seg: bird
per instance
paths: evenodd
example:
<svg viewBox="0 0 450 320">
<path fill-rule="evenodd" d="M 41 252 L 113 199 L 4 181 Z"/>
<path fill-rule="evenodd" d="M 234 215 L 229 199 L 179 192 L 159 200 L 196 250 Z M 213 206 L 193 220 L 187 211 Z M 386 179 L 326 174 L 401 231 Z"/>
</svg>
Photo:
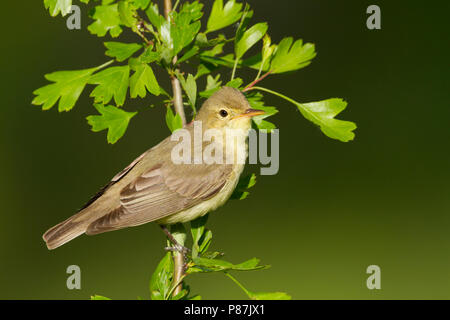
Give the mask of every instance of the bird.
<svg viewBox="0 0 450 320">
<path fill-rule="evenodd" d="M 145 152 L 119 173 L 74 215 L 45 232 L 43 238 L 49 250 L 57 248 L 83 234 L 92 235 L 140 225 L 154 221 L 167 231 L 167 225 L 191 221 L 216 209 L 227 201 L 235 189 L 245 165 L 243 161 L 206 161 L 186 163 L 174 163 L 172 151 L 179 142 L 172 138 L 178 131 L 174 131 L 171 135 L 155 146 Z M 214 129 L 225 137 L 229 129 L 238 129 L 236 141 L 231 148 L 225 148 L 224 138 L 213 138 L 209 141 L 203 141 L 195 147 L 206 147 L 214 141 L 225 156 L 236 152 L 237 148 L 243 148 L 245 161 L 248 151 L 248 138 L 252 117 L 264 114 L 264 110 L 252 109 L 243 93 L 237 89 L 229 87 L 222 87 L 205 101 L 195 117 L 195 120 L 183 126 L 184 131 L 195 137 L 195 124 L 201 124 L 202 133 L 209 129 Z M 216 156 L 215 152 L 211 152 L 210 158 Z"/>
</svg>

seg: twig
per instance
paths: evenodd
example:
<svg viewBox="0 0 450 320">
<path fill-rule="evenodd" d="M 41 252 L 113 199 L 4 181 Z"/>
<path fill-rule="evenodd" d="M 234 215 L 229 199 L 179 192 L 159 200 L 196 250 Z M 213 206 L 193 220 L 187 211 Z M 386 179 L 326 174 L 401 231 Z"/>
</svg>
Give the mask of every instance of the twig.
<svg viewBox="0 0 450 320">
<path fill-rule="evenodd" d="M 176 286 L 173 290 L 172 296 L 175 296 L 181 292 L 183 284 L 183 280 L 185 272 L 185 264 L 184 257 L 183 253 L 179 252 L 173 252 L 174 269 L 173 282 Z M 186 123 L 186 119 L 184 109 L 181 86 L 179 80 L 173 72 L 171 75 L 171 80 L 173 96 L 173 100 L 175 111 L 180 117 L 184 126 Z M 170 17 L 170 13 L 172 10 L 172 0 L 164 0 L 164 10 L 166 19 L 169 21 Z M 175 65 L 177 61 L 177 55 L 173 59 L 173 65 Z"/>
<path fill-rule="evenodd" d="M 173 100 L 175 111 L 178 115 L 179 114 L 184 126 L 186 123 L 186 118 L 183 103 L 181 86 L 179 81 L 175 74 L 171 74 L 171 80 L 173 95 Z M 172 10 L 172 0 L 164 0 L 164 10 L 166 19 L 169 20 L 170 18 L 170 13 Z M 177 56 L 175 56 L 172 62 L 174 66 L 177 61 Z"/>
<path fill-rule="evenodd" d="M 252 90 L 253 87 L 258 83 L 268 76 L 273 72 L 271 71 L 269 71 L 262 76 L 256 79 L 251 83 L 245 87 L 242 91 L 245 92 Z"/>
</svg>

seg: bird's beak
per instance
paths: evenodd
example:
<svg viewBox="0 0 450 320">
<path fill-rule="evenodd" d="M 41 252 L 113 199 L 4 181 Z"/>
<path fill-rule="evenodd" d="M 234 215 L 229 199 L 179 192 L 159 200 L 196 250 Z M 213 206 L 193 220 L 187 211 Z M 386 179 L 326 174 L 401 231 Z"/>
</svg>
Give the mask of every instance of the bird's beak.
<svg viewBox="0 0 450 320">
<path fill-rule="evenodd" d="M 245 117 L 252 117 L 265 114 L 266 113 L 262 110 L 252 109 L 247 109 L 244 113 L 234 116 L 233 119 L 235 119 Z"/>
</svg>

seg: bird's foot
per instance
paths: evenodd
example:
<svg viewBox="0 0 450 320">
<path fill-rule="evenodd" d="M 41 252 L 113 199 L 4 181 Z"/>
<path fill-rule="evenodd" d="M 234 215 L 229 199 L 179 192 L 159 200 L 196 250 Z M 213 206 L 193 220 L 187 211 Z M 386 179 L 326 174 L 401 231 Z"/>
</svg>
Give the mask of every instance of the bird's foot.
<svg viewBox="0 0 450 320">
<path fill-rule="evenodd" d="M 168 251 L 177 252 L 181 253 L 186 256 L 191 250 L 188 248 L 177 243 L 176 243 L 169 247 L 165 247 L 165 250 Z"/>
</svg>

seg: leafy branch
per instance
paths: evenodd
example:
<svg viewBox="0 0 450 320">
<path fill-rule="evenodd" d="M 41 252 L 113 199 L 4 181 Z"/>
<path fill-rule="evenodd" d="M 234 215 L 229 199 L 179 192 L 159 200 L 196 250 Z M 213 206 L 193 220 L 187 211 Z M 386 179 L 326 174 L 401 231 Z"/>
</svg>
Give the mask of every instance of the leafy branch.
<svg viewBox="0 0 450 320">
<path fill-rule="evenodd" d="M 34 91 L 33 104 L 48 110 L 57 104 L 59 112 L 72 110 L 85 89 L 89 88 L 94 107 L 98 114 L 88 116 L 87 121 L 94 132 L 107 130 L 107 142 L 113 144 L 123 136 L 137 112 L 125 110 L 130 99 L 141 99 L 146 105 L 161 105 L 166 107 L 165 121 L 170 131 L 174 131 L 195 118 L 200 99 L 208 98 L 223 86 L 230 86 L 241 90 L 245 93 L 252 108 L 264 110 L 265 114 L 253 118 L 254 128 L 270 131 L 276 129 L 276 125 L 267 119 L 279 112 L 275 106 L 267 106 L 264 101 L 264 94 L 272 94 L 293 104 L 304 118 L 320 128 L 327 137 L 345 142 L 354 140 L 355 123 L 334 118 L 346 108 L 347 104 L 343 99 L 337 98 L 305 103 L 297 101 L 278 92 L 258 85 L 267 77 L 298 70 L 307 67 L 316 56 L 315 45 L 290 37 L 283 38 L 280 42 L 274 43 L 268 33 L 269 28 L 266 22 L 252 23 L 253 11 L 249 5 L 230 0 L 215 0 L 206 22 L 206 26 L 202 29 L 203 4 L 198 1 L 176 1 L 172 8 L 171 0 L 164 0 L 164 9 L 161 13 L 157 2 L 149 0 L 79 0 L 91 8 L 89 15 L 92 21 L 87 28 L 90 33 L 98 37 L 119 38 L 126 29 L 135 34 L 135 41 L 128 43 L 110 39 L 104 42 L 106 56 L 112 59 L 99 66 L 86 69 L 53 72 L 44 76 L 50 83 Z M 192 250 L 185 261 L 180 253 L 167 252 L 152 277 L 150 288 L 152 299 L 187 299 L 189 290 L 184 281 L 186 277 L 198 272 L 221 272 L 244 290 L 250 298 L 288 298 L 286 294 L 254 293 L 244 288 L 230 272 L 264 269 L 255 258 L 239 264 L 227 263 L 218 252 L 208 252 L 213 233 L 205 228 L 206 218 L 191 222 Z M 44 5 L 52 16 L 67 15 L 71 10 L 72 0 L 44 0 Z M 256 181 L 255 174 L 241 178 L 232 199 L 245 199 Z M 188 235 L 181 224 L 171 228 L 179 243 L 184 245 Z M 254 70 L 256 76 L 246 80 L 238 77 L 239 71 L 244 68 Z M 171 84 L 170 90 L 161 86 L 158 76 L 161 72 L 167 75 Z M 227 38 L 223 30 L 237 23 L 238 27 L 232 37 Z M 231 72 L 231 78 L 225 80 L 222 71 Z M 185 263 L 188 268 L 179 269 Z"/>
</svg>

